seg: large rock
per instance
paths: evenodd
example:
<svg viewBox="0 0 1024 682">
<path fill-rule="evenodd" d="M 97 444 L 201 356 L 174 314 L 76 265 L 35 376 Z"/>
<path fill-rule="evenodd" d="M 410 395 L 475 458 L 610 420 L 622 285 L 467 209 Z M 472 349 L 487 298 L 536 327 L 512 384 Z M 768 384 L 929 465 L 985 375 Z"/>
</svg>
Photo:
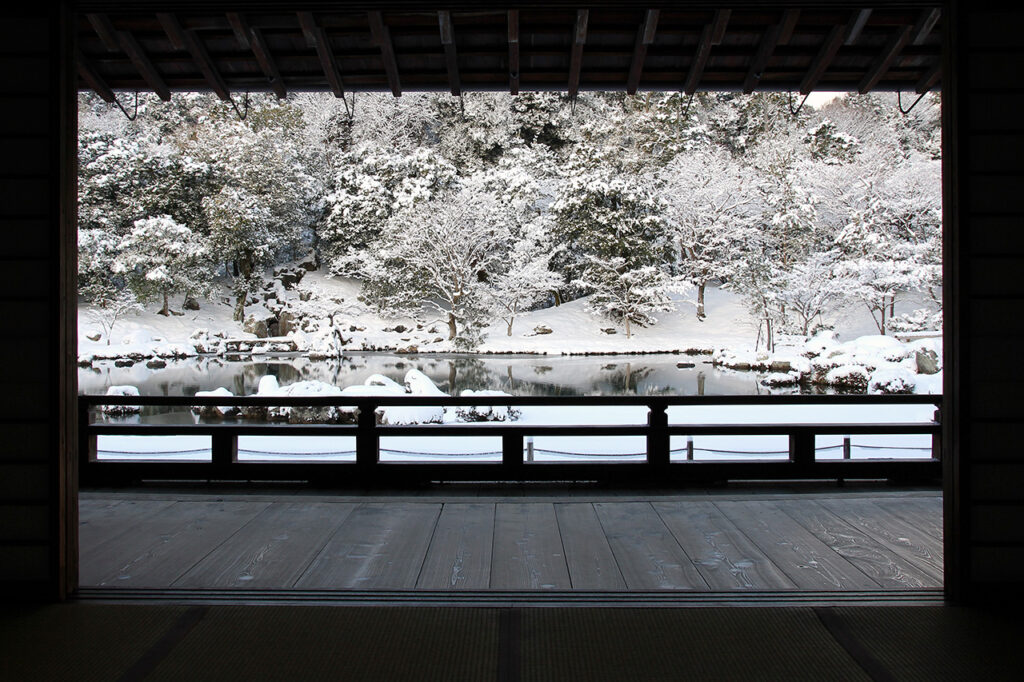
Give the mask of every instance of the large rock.
<svg viewBox="0 0 1024 682">
<path fill-rule="evenodd" d="M 287 336 L 292 331 L 298 329 L 298 321 L 294 314 L 288 311 L 282 311 L 278 317 L 278 330 L 276 335 L 281 336 Z"/>
<path fill-rule="evenodd" d="M 198 301 L 196 298 L 189 296 L 184 299 L 182 306 L 183 310 L 191 310 L 193 311 L 200 310 L 200 306 Z"/>
<path fill-rule="evenodd" d="M 918 374 L 931 375 L 938 373 L 939 369 L 937 353 L 927 348 L 925 351 L 916 351 L 915 356 Z"/>
<path fill-rule="evenodd" d="M 274 318 L 258 318 L 252 315 L 247 317 L 244 323 L 243 330 L 248 333 L 253 334 L 258 338 L 267 338 L 269 335 L 269 326 L 274 320 Z"/>
</svg>

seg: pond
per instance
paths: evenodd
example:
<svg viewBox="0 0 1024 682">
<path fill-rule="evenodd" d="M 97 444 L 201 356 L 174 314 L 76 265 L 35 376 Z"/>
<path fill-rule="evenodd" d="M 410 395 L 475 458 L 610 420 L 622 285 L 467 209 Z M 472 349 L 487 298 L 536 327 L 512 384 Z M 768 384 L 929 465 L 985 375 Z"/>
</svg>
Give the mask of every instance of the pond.
<svg viewBox="0 0 1024 682">
<path fill-rule="evenodd" d="M 734 371 L 715 368 L 708 357 L 671 354 L 578 356 L 544 355 L 404 355 L 384 353 L 358 353 L 335 359 L 314 361 L 304 357 L 225 358 L 209 357 L 167 362 L 166 368 L 149 368 L 144 360 L 129 367 L 116 367 L 112 361 L 78 369 L 79 393 L 104 394 L 111 385 L 135 385 L 143 395 L 170 396 L 192 396 L 195 392 L 225 387 L 237 395 L 255 394 L 260 377 L 273 374 L 282 386 L 300 381 L 317 380 L 341 387 L 362 383 L 373 374 L 383 374 L 401 383 L 410 368 L 424 372 L 441 390 L 456 396 L 461 390 L 500 390 L 515 395 L 529 396 L 638 395 L 753 395 L 781 392 L 776 389 L 770 391 L 759 383 L 764 373 Z"/>
</svg>

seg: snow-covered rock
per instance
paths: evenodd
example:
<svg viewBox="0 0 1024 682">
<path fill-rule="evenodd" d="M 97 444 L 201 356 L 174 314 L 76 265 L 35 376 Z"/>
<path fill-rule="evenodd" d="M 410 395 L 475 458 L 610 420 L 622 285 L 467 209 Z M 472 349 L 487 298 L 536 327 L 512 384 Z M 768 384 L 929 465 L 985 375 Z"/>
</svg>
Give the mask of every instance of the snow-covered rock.
<svg viewBox="0 0 1024 682">
<path fill-rule="evenodd" d="M 869 375 L 867 370 L 863 366 L 846 364 L 836 367 L 828 371 L 825 377 L 825 383 L 837 388 L 850 391 L 866 391 L 869 381 Z"/>
<path fill-rule="evenodd" d="M 463 421 L 470 422 L 498 422 L 517 421 L 521 415 L 520 409 L 510 406 L 489 404 L 491 405 L 461 406 L 457 407 L 455 411 L 458 418 Z M 477 391 L 466 389 L 459 394 L 464 397 L 499 397 L 512 395 L 502 391 L 494 390 L 483 390 Z"/>
<path fill-rule="evenodd" d="M 105 415 L 117 416 L 141 413 L 141 408 L 137 405 L 105 405 L 100 409 Z M 115 385 L 109 387 L 105 394 L 109 396 L 131 396 L 136 397 L 140 395 L 139 389 L 135 386 L 129 385 Z"/>
<path fill-rule="evenodd" d="M 206 405 L 194 407 L 192 411 L 199 414 L 201 418 L 212 419 L 219 419 L 237 416 L 242 410 L 236 406 L 211 406 Z M 195 393 L 195 397 L 233 397 L 234 394 L 228 389 L 224 387 L 220 387 L 211 391 L 199 391 Z"/>
<path fill-rule="evenodd" d="M 782 387 L 795 386 L 799 382 L 800 374 L 791 372 L 787 373 L 775 372 L 764 377 L 759 381 L 762 385 L 770 387 Z"/>
<path fill-rule="evenodd" d="M 918 379 L 915 374 L 902 366 L 896 364 L 877 368 L 871 375 L 868 387 L 869 393 L 894 394 L 908 394 L 913 393 Z"/>
</svg>

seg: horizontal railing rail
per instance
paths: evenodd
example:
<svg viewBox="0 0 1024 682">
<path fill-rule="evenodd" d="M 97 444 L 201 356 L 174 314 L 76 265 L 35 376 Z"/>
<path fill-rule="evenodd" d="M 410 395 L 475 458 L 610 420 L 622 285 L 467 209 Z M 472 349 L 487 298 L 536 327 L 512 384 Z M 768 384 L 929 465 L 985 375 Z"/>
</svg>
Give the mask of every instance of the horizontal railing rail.
<svg viewBox="0 0 1024 682">
<path fill-rule="evenodd" d="M 320 396 L 316 397 L 212 396 L 197 397 L 84 395 L 79 397 L 80 475 L 83 485 L 120 485 L 142 480 L 308 481 L 320 485 L 386 485 L 404 482 L 439 480 L 497 481 L 592 480 L 633 485 L 645 481 L 659 484 L 738 479 L 817 479 L 878 478 L 902 480 L 936 480 L 941 476 L 940 454 L 941 395 L 621 396 L 551 397 L 527 396 Z M 393 425 L 378 423 L 377 410 L 392 407 L 463 407 L 467 406 L 587 408 L 597 406 L 645 407 L 647 423 L 536 424 L 507 421 L 442 424 Z M 931 420 L 904 422 L 868 421 L 773 421 L 757 423 L 737 419 L 725 423 L 691 422 L 682 419 L 669 422 L 670 407 L 791 406 L 829 405 L 854 407 L 909 404 L 935 406 Z M 353 411 L 353 423 L 292 424 L 235 419 L 203 423 L 133 423 L 124 419 L 93 420 L 96 407 L 120 405 L 156 408 L 259 407 L 346 408 Z M 500 460 L 415 462 L 382 460 L 381 437 L 411 437 L 489 436 L 501 439 Z M 313 461 L 296 453 L 293 461 L 254 461 L 238 459 L 240 436 L 349 436 L 355 440 L 354 461 Z M 644 461 L 563 462 L 533 461 L 533 437 L 628 436 L 645 438 Z M 209 436 L 209 461 L 174 461 L 141 453 L 131 460 L 99 458 L 99 436 Z M 787 458 L 760 459 L 755 451 L 747 459 L 711 460 L 694 458 L 694 452 L 709 451 L 693 445 L 693 436 L 785 436 L 788 442 Z M 931 434 L 931 455 L 914 459 L 852 458 L 851 436 L 900 434 Z M 816 436 L 844 435 L 843 445 L 816 447 Z M 842 449 L 842 458 L 818 459 L 815 452 Z M 688 436 L 685 448 L 671 448 L 672 436 Z M 614 459 L 615 453 L 605 453 L 600 459 Z M 685 459 L 672 457 L 685 451 Z"/>
</svg>

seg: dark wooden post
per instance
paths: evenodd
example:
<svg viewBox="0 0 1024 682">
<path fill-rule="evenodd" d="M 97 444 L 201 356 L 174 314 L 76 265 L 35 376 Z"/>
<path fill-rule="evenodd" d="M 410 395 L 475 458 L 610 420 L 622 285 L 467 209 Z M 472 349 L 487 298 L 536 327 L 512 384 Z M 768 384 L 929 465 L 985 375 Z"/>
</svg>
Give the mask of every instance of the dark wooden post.
<svg viewBox="0 0 1024 682">
<path fill-rule="evenodd" d="M 511 471 L 520 470 L 523 465 L 523 438 L 522 434 L 517 433 L 515 434 L 504 434 L 502 437 L 502 465 L 504 469 Z"/>
<path fill-rule="evenodd" d="M 657 469 L 667 468 L 670 462 L 670 439 L 668 430 L 667 404 L 663 402 L 653 402 L 648 404 L 649 409 L 647 443 L 647 462 L 650 467 Z"/>
<path fill-rule="evenodd" d="M 801 428 L 792 430 L 789 435 L 790 441 L 790 461 L 801 469 L 812 468 L 815 460 L 815 435 L 812 430 L 804 428 Z"/>
<path fill-rule="evenodd" d="M 844 436 L 843 441 L 843 460 L 851 460 L 851 436 Z"/>
<path fill-rule="evenodd" d="M 230 430 L 220 431 L 218 430 L 212 434 L 211 439 L 212 461 L 215 470 L 222 474 L 229 474 L 233 464 L 237 463 L 237 434 Z"/>
<path fill-rule="evenodd" d="M 377 405 L 372 402 L 360 402 L 358 408 L 356 443 L 356 456 L 357 464 L 361 467 L 369 468 L 377 465 L 379 458 L 379 437 L 376 430 L 376 413 Z"/>
<path fill-rule="evenodd" d="M 687 461 L 694 461 L 694 444 L 692 436 L 688 436 L 686 446 L 686 457 Z"/>
</svg>

